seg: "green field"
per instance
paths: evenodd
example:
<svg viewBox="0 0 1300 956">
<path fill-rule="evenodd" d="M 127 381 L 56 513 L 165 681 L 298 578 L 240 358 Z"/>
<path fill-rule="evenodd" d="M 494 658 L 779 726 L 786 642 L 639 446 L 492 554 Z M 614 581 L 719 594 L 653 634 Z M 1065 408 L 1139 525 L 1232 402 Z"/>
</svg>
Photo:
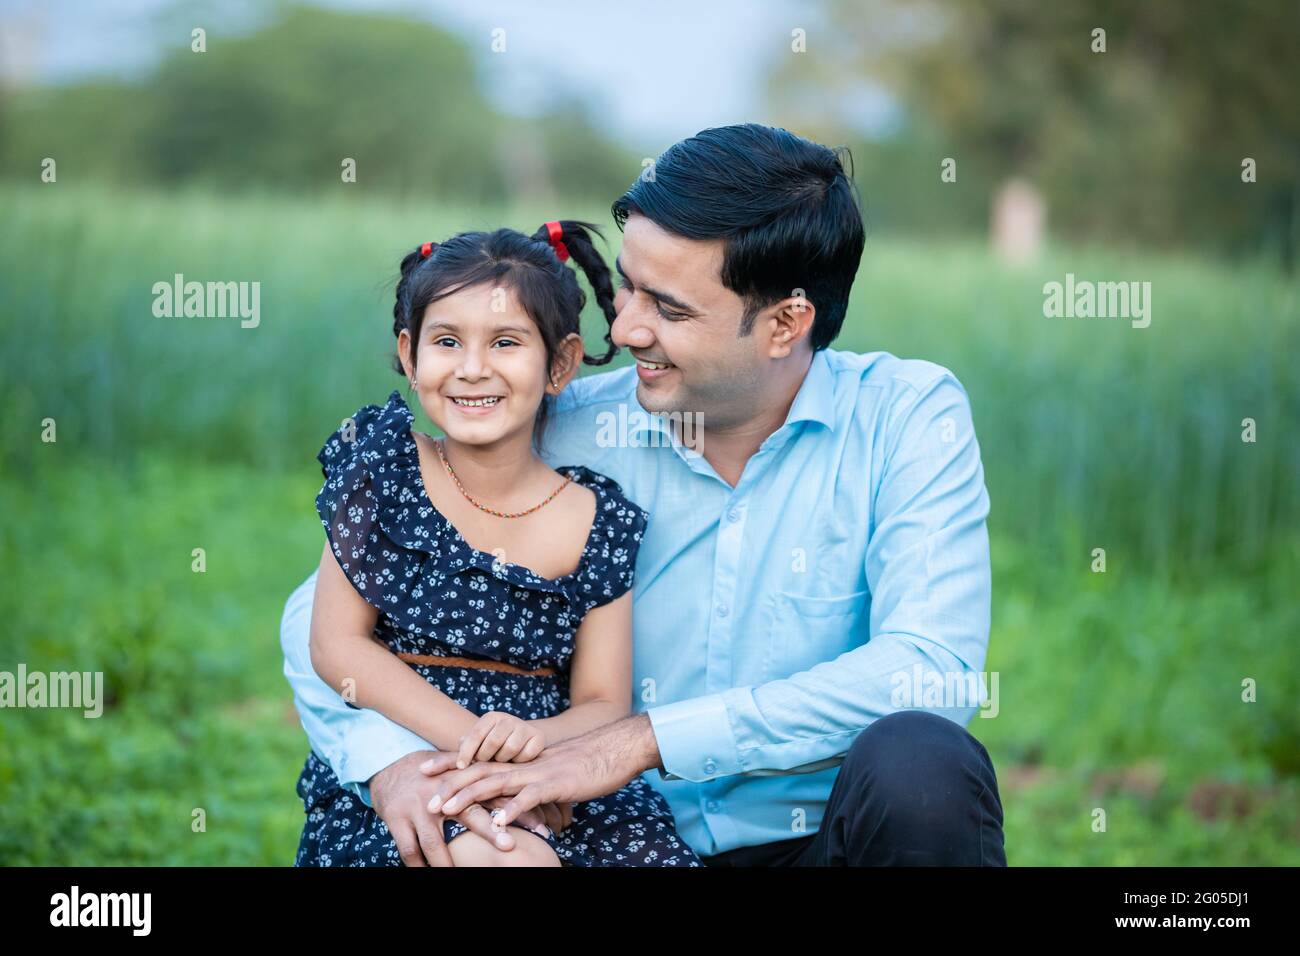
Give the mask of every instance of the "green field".
<svg viewBox="0 0 1300 956">
<path fill-rule="evenodd" d="M 303 815 L 293 785 L 307 746 L 282 675 L 277 626 L 284 599 L 319 557 L 316 450 L 341 417 L 401 384 L 389 370 L 391 289 L 401 254 L 419 242 L 472 226 L 532 229 L 555 216 L 610 221 L 604 209 L 493 210 L 403 205 L 356 199 L 215 198 L 202 193 L 130 194 L 60 185 L 0 188 L 0 501 L 0 669 L 104 671 L 109 705 L 98 720 L 64 710 L 0 711 L 0 864 L 289 864 Z M 986 669 L 1000 672 L 1001 714 L 969 726 L 991 751 L 1001 784 L 1010 864 L 1300 864 L 1300 675 L 1293 652 L 1300 629 L 1300 466 L 1299 283 L 1264 267 L 1114 248 L 1054 248 L 1031 270 L 999 267 L 978 242 L 924 243 L 871 235 L 839 348 L 926 358 L 952 368 L 970 393 L 990 491 L 994 573 L 993 635 Z M 1079 279 L 1151 281 L 1152 325 L 1136 330 L 1125 320 L 1044 318 L 1042 286 L 1071 272 Z M 189 279 L 261 282 L 261 321 L 154 317 L 152 286 L 178 273 Z M 1091 572 L 1093 548 L 1106 549 L 1107 573 Z M 56 420 L 57 442 L 40 440 L 44 418 Z M 205 549 L 207 572 L 192 572 L 192 549 Z M 594 310 L 588 317 L 593 349 L 603 330 Z M 1244 679 L 1257 682 L 1257 701 L 1242 702 Z M 206 832 L 191 831 L 194 809 L 205 810 Z M 1256 422 L 1256 442 L 1241 441 L 1245 418 Z M 1106 810 L 1107 831 L 1092 831 L 1095 809 Z"/>
</svg>

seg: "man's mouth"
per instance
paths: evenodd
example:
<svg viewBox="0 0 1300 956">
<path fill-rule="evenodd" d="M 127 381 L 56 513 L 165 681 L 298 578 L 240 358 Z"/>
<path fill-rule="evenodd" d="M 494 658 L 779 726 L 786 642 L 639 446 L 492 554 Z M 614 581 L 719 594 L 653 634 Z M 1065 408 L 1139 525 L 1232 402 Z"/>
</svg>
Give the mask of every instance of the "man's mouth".
<svg viewBox="0 0 1300 956">
<path fill-rule="evenodd" d="M 641 367 L 652 371 L 665 369 L 673 367 L 670 363 L 653 362 L 639 358 L 636 358 L 637 364 Z"/>
</svg>

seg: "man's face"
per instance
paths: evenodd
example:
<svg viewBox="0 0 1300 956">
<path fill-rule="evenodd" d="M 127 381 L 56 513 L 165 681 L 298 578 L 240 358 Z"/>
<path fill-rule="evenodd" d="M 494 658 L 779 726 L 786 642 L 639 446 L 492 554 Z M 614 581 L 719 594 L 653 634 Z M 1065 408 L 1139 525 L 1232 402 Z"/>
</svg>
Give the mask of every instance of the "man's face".
<svg viewBox="0 0 1300 956">
<path fill-rule="evenodd" d="M 624 283 L 615 300 L 621 308 L 611 330 L 613 342 L 630 350 L 638 363 L 638 400 L 648 412 L 690 412 L 701 417 L 705 428 L 727 427 L 751 420 L 761 406 L 769 335 L 761 313 L 750 336 L 738 336 L 744 309 L 743 299 L 722 285 L 723 240 L 689 240 L 667 232 L 642 215 L 632 214 L 625 223 L 623 248 L 616 264 Z"/>
</svg>

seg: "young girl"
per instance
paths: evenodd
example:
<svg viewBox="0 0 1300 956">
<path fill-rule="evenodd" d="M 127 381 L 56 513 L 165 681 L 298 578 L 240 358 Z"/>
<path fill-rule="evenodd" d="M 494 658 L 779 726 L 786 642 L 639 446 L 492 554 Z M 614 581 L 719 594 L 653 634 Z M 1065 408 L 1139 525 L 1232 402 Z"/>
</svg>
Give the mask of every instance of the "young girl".
<svg viewBox="0 0 1300 956">
<path fill-rule="evenodd" d="M 607 319 L 615 319 L 609 270 L 591 242 L 589 223 L 549 222 L 530 237 L 511 230 L 462 233 L 441 244 L 426 243 L 403 259 L 394 312 L 398 362 L 427 415 L 446 435 L 439 441 L 412 429 L 413 415 L 396 390 L 384 406 L 366 405 L 345 421 L 318 453 L 326 479 L 316 503 L 326 534 L 313 607 L 310 647 L 316 673 L 355 706 L 377 710 L 442 750 L 459 751 L 463 761 L 530 761 L 549 746 L 631 713 L 631 588 L 637 551 L 648 516 L 609 478 L 578 465 L 550 469 L 536 454 L 548 409 L 582 363 L 606 364 L 617 348 L 596 359 L 585 355 L 578 323 L 586 297 L 564 261 L 571 256 L 583 270 Z M 572 820 L 559 834 L 519 827 L 514 848 L 505 852 L 452 819 L 444 819 L 444 833 L 454 865 L 702 865 L 679 836 L 666 800 L 640 776 L 611 796 L 572 805 Z M 374 811 L 341 787 L 332 770 L 312 753 L 297 784 L 308 814 L 296 861 L 298 865 L 401 865 L 393 839 Z"/>
</svg>

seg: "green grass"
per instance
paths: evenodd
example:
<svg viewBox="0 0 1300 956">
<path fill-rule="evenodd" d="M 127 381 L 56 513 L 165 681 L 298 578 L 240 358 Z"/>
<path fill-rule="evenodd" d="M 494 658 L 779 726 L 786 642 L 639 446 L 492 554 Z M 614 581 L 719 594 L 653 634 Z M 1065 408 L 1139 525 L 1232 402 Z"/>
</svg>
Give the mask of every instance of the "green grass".
<svg viewBox="0 0 1300 956">
<path fill-rule="evenodd" d="M 1300 514 L 1300 446 L 1286 432 L 1300 415 L 1300 379 L 1289 364 L 1300 349 L 1298 286 L 1263 269 L 1154 255 L 1141 262 L 1102 250 L 1055 250 L 1033 270 L 999 269 L 978 245 L 910 243 L 871 239 L 838 348 L 929 358 L 952 368 L 970 392 L 993 500 L 992 523 L 1055 561 L 1097 547 L 1163 575 L 1220 568 L 1225 559 L 1252 567 L 1267 551 L 1274 522 Z M 40 419 L 56 418 L 61 440 L 118 463 L 149 447 L 189 461 L 242 461 L 260 468 L 296 468 L 313 455 L 332 421 L 392 388 L 391 290 L 400 257 L 423 237 L 504 224 L 531 230 L 554 211 L 426 209 L 355 200 L 355 193 L 311 202 L 273 197 L 217 201 L 203 194 L 117 196 L 63 185 L 0 188 L 6 223 L 0 231 L 0 394 L 7 412 L 0 424 L 0 455 L 18 469 L 33 463 Z M 1081 278 L 1150 280 L 1155 304 L 1150 328 L 1134 330 L 1125 320 L 1044 319 L 1042 285 L 1070 272 Z M 154 318 L 152 285 L 177 273 L 199 280 L 260 281 L 262 324 L 245 330 L 236 319 Z M 594 350 L 604 323 L 590 308 L 586 327 Z M 1258 442 L 1240 441 L 1242 419 L 1257 421 Z M 562 213 L 609 222 L 601 209 Z"/>
<path fill-rule="evenodd" d="M 269 197 L 225 202 L 197 193 L 120 195 L 62 185 L 42 188 L 0 186 L 0 501 L 0 669 L 104 671 L 110 705 L 98 720 L 56 710 L 0 711 L 0 863 L 290 863 L 303 817 L 292 786 L 307 747 L 281 673 L 277 623 L 285 596 L 314 564 L 320 536 L 311 502 L 320 478 L 312 456 L 341 415 L 389 391 L 390 287 L 400 255 L 419 240 L 502 223 L 530 229 L 555 214 L 608 221 L 601 210 L 467 210 L 403 207 L 341 197 L 320 203 Z M 839 347 L 928 358 L 953 368 L 971 395 L 992 503 L 994 627 L 987 669 L 1000 672 L 1001 716 L 969 725 L 990 750 L 1000 775 L 1012 864 L 1300 863 L 1300 680 L 1291 650 L 1300 622 L 1294 583 L 1300 571 L 1300 379 L 1291 368 L 1300 336 L 1297 284 L 1256 266 L 1056 248 L 1033 270 L 1002 269 L 978 245 L 900 242 L 871 238 Z M 1041 287 L 1071 271 L 1079 278 L 1153 282 L 1152 327 L 1138 331 L 1123 321 L 1044 319 Z M 190 278 L 261 281 L 262 325 L 247 330 L 235 320 L 154 318 L 151 285 L 178 271 Z M 1093 547 L 1107 548 L 1107 573 L 1089 572 Z M 40 442 L 41 418 L 57 420 L 58 442 Z M 1259 423 L 1256 444 L 1239 439 L 1244 417 Z M 1258 702 L 1241 702 L 1242 679 L 1258 681 Z M 191 571 L 193 548 L 205 548 L 207 572 Z M 205 809 L 207 832 L 191 831 L 193 809 Z M 1106 832 L 1092 832 L 1095 809 L 1106 811 Z M 599 341 L 599 316 L 591 313 L 589 342 Z"/>
<path fill-rule="evenodd" d="M 268 476 L 245 466 L 181 465 L 163 458 L 137 462 L 132 468 L 103 469 L 65 456 L 61 443 L 45 446 L 52 453 L 38 481 L 3 479 L 4 500 L 21 521 L 7 522 L 0 553 L 7 579 L 0 608 L 11 629 L 0 647 L 5 670 L 24 660 L 31 670 L 103 671 L 108 706 L 98 719 L 70 710 L 10 710 L 0 724 L 0 860 L 8 863 L 269 864 L 290 862 L 303 810 L 292 788 L 307 747 L 280 668 L 278 623 L 285 596 L 309 569 L 319 538 L 313 521 L 311 476 Z M 206 833 L 190 831 L 195 807 L 206 813 Z M 206 572 L 192 571 L 192 549 L 205 549 Z"/>
</svg>

